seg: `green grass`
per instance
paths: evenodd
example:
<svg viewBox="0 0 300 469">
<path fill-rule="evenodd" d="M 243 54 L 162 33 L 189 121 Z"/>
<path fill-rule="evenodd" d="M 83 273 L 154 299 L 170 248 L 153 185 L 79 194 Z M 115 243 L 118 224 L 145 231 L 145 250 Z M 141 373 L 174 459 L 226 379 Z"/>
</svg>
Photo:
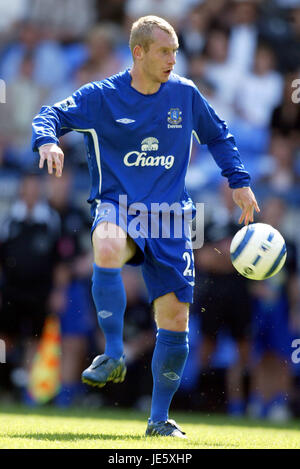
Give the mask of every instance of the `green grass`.
<svg viewBox="0 0 300 469">
<path fill-rule="evenodd" d="M 49 449 L 60 448 L 110 449 L 114 451 L 120 449 L 197 449 L 204 448 L 209 449 L 276 448 L 300 448 L 300 421 L 294 421 L 284 424 L 275 424 L 244 419 L 234 419 L 224 416 L 206 416 L 202 414 L 173 412 L 170 417 L 175 419 L 186 431 L 189 440 L 161 437 L 144 438 L 147 416 L 140 412 L 110 408 L 92 409 L 78 409 L 60 410 L 49 407 L 34 409 L 11 405 L 9 406 L 0 406 L 0 448 L 27 449 L 36 449 L 45 448 Z"/>
</svg>

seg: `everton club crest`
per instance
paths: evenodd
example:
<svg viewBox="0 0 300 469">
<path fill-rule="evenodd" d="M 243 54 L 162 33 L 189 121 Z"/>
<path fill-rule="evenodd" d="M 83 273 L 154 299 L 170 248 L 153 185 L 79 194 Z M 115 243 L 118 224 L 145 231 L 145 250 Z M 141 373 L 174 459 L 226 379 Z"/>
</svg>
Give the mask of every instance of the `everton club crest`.
<svg viewBox="0 0 300 469">
<path fill-rule="evenodd" d="M 182 128 L 181 121 L 182 123 L 182 113 L 179 108 L 171 108 L 169 112 L 168 113 L 168 119 L 167 117 L 168 124 L 168 128 Z"/>
</svg>

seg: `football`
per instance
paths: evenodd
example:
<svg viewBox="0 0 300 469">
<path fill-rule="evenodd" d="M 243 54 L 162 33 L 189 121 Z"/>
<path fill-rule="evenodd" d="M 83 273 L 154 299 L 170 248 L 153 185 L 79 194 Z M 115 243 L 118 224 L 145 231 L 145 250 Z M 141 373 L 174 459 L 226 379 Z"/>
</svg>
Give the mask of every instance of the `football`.
<svg viewBox="0 0 300 469">
<path fill-rule="evenodd" d="M 285 263 L 287 252 L 285 241 L 279 231 L 270 225 L 262 223 L 255 223 L 244 227 L 237 232 L 233 238 L 230 247 L 230 252 L 232 264 L 239 273 L 245 277 L 255 280 L 262 280 L 273 276 L 279 272 Z"/>
</svg>

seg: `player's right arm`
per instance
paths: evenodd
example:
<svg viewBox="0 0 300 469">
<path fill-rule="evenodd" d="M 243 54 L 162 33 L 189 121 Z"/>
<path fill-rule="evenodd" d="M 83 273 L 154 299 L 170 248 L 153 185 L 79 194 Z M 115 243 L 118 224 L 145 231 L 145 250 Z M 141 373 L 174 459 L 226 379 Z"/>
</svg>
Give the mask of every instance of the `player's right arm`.
<svg viewBox="0 0 300 469">
<path fill-rule="evenodd" d="M 32 126 L 33 130 L 32 139 L 32 147 L 33 151 L 39 151 L 40 157 L 39 167 L 43 168 L 46 160 L 49 174 L 53 174 L 53 168 L 56 168 L 56 176 L 60 177 L 63 169 L 64 155 L 59 146 L 59 137 L 73 130 L 83 130 L 93 128 L 95 120 L 99 120 L 100 108 L 100 100 L 99 85 L 96 83 L 90 83 L 77 90 L 74 94 L 66 99 L 51 106 L 43 106 L 38 115 L 34 118 Z"/>
</svg>

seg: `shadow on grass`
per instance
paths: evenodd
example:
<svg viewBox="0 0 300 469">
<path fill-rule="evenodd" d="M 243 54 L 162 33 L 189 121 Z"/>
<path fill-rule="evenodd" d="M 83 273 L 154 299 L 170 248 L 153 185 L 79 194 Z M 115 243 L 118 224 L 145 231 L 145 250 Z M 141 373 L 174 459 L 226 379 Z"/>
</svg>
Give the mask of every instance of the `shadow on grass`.
<svg viewBox="0 0 300 469">
<path fill-rule="evenodd" d="M 78 418 L 95 420 L 107 419 L 115 421 L 123 421 L 128 420 L 146 422 L 148 418 L 148 414 L 134 409 L 122 409 L 117 407 L 93 408 L 73 408 L 61 409 L 53 406 L 33 407 L 28 407 L 21 405 L 0 405 L 0 413 L 29 416 L 63 417 L 64 419 L 71 418 Z M 258 420 L 254 420 L 247 418 L 233 418 L 226 415 L 210 415 L 193 412 L 187 412 L 175 411 L 171 413 L 170 418 L 174 418 L 182 424 L 191 424 L 198 425 L 239 427 L 256 428 L 295 430 L 300 430 L 300 420 L 294 420 L 287 422 L 276 423 L 267 421 Z"/>
<path fill-rule="evenodd" d="M 71 442 L 75 442 L 81 440 L 97 440 L 99 443 L 99 449 L 101 449 L 101 440 L 110 440 L 126 442 L 130 443 L 131 440 L 141 441 L 145 448 L 145 435 L 123 435 L 107 434 L 69 433 L 20 433 L 11 435 L 10 438 L 17 439 L 26 439 L 40 441 Z M 201 441 L 201 447 L 214 448 L 239 448 L 239 445 L 231 443 L 218 441 L 220 442 Z M 186 442 L 189 448 L 195 447 L 195 449 L 199 448 L 199 441 L 191 440 L 187 440 Z M 146 437 L 152 443 L 154 441 L 162 441 L 165 437 Z M 0 435 L 1 437 L 6 435 Z"/>
<path fill-rule="evenodd" d="M 40 441 L 40 440 L 49 441 L 68 441 L 89 440 L 120 440 L 124 441 L 139 440 L 144 440 L 144 437 L 141 435 L 127 435 L 119 434 L 121 435 L 109 434 L 104 434 L 74 433 L 21 433 L 17 434 L 10 435 L 10 438 L 15 438 L 30 439 Z M 5 436 L 4 434 L 0 436 Z"/>
</svg>

